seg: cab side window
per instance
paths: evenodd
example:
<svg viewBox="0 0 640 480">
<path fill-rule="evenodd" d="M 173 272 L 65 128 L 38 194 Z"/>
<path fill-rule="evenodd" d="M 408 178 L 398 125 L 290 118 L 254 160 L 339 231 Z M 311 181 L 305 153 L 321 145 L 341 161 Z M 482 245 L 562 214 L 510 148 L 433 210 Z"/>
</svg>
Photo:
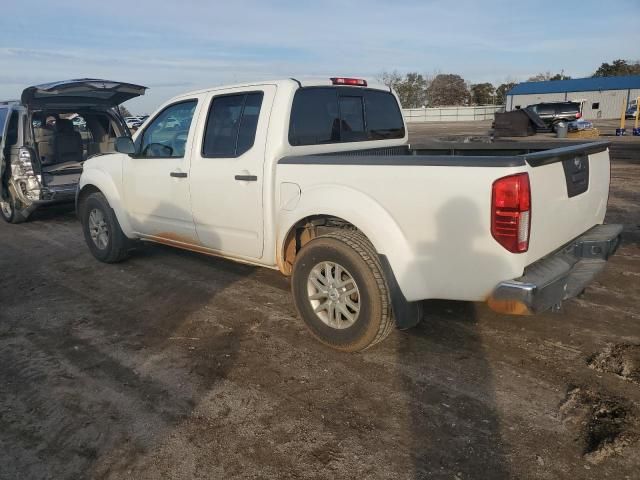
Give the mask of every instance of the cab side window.
<svg viewBox="0 0 640 480">
<path fill-rule="evenodd" d="M 262 92 L 247 93 L 219 96 L 213 99 L 209 112 L 206 125 L 202 150 L 202 156 L 207 158 L 224 157 L 238 157 L 250 149 L 254 143 L 263 96 Z"/>
<path fill-rule="evenodd" d="M 162 158 L 179 158 L 184 156 L 190 127 L 194 113 L 197 104 L 197 100 L 189 100 L 183 102 L 177 103 L 167 107 L 149 124 L 142 134 L 139 149 L 139 156 L 143 157 Z"/>
</svg>

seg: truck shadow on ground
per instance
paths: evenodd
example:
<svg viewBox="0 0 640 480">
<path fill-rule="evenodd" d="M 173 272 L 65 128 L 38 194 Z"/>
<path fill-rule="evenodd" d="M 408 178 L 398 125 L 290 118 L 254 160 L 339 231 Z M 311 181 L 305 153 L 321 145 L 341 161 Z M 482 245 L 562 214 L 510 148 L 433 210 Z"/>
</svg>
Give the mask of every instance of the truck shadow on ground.
<svg viewBox="0 0 640 480">
<path fill-rule="evenodd" d="M 395 335 L 370 353 L 375 357 L 379 348 L 391 360 L 384 377 L 390 385 L 362 380 L 354 385 L 354 376 L 372 375 L 367 353 L 352 356 L 329 351 L 291 325 L 292 318 L 276 323 L 278 339 L 268 342 L 247 332 L 264 314 L 254 308 L 266 298 L 260 288 L 243 288 L 247 276 L 256 277 L 256 268 L 161 246 L 145 246 L 120 265 L 104 265 L 91 258 L 75 222 L 61 226 L 74 235 L 56 236 L 58 230 L 38 224 L 24 226 L 30 233 L 19 247 L 3 241 L 3 268 L 20 274 L 20 278 L 0 283 L 15 294 L 1 298 L 8 320 L 0 323 L 0 381 L 12 395 L 0 398 L 0 426 L 4 448 L 0 455 L 6 478 L 156 478 L 171 471 L 178 478 L 193 478 L 191 468 L 220 468 L 241 478 L 253 463 L 236 463 L 237 449 L 263 449 L 265 454 L 254 461 L 268 472 L 295 472 L 297 476 L 328 479 L 324 464 L 340 452 L 339 442 L 325 460 L 313 456 L 317 435 L 352 439 L 359 445 L 386 450 L 403 449 L 408 453 L 411 478 L 451 478 L 459 473 L 462 478 L 507 478 L 507 471 L 491 370 L 473 303 L 427 301 L 425 319 L 417 328 Z M 258 445 L 255 435 L 239 440 L 234 430 L 243 426 L 222 415 L 214 428 L 199 416 L 203 402 L 214 414 L 241 400 L 230 378 L 238 368 L 245 372 L 240 380 L 243 387 L 260 384 L 263 392 L 283 403 L 282 415 L 263 413 L 254 430 L 265 432 L 280 428 L 280 450 Z M 459 201 L 442 209 L 437 237 L 449 239 L 444 247 L 439 241 L 420 247 L 421 254 L 433 259 L 467 249 L 473 252 L 476 269 L 487 269 L 499 260 L 473 250 L 473 239 L 481 233 L 469 205 Z M 381 409 L 370 412 L 386 419 L 380 440 L 373 440 L 368 414 L 371 398 L 397 388 L 399 384 L 403 400 L 380 400 Z M 408 470 L 406 466 L 392 463 L 363 477 L 390 478 Z M 450 232 L 441 224 L 449 214 L 468 218 L 464 231 Z M 334 478 L 352 478 L 367 465 L 341 460 L 351 467 Z M 285 291 L 286 284 L 266 274 L 259 281 Z M 314 423 L 319 410 L 337 418 L 335 423 Z M 286 385 L 301 372 L 308 375 L 307 383 Z M 291 363 L 280 364 L 284 355 L 274 353 L 278 348 L 292 354 Z M 300 428 L 284 433 L 281 426 L 293 419 Z M 22 311 L 25 299 L 19 292 L 29 291 L 29 308 Z M 237 298 L 255 291 L 256 299 Z M 54 248 L 38 249 L 49 240 Z M 304 357 L 307 363 L 297 364 L 294 357 Z M 345 396 L 359 401 L 354 404 L 345 403 Z M 2 336 L 11 335 L 11 342 L 2 342 Z M 70 238 L 66 249 L 58 246 Z M 395 420 L 404 424 L 397 431 Z M 322 373 L 327 366 L 333 374 Z"/>
<path fill-rule="evenodd" d="M 471 478 L 504 479 L 510 476 L 501 436 L 501 424 L 491 364 L 484 346 L 482 330 L 474 303 L 438 300 L 424 301 L 424 317 L 418 326 L 405 332 L 401 339 L 397 361 L 403 376 L 403 385 L 410 401 L 408 407 L 415 478 Z M 459 198 L 448 202 L 437 211 L 435 231 L 436 237 L 433 241 L 418 246 L 417 253 L 420 258 L 428 260 L 420 266 L 426 282 L 466 282 L 469 277 L 500 275 L 509 269 L 503 259 L 478 248 L 475 243 L 485 241 L 490 232 L 478 209 L 469 199 Z M 422 366 L 420 371 L 416 371 L 416 365 Z M 405 357 L 409 351 L 410 361 Z"/>
<path fill-rule="evenodd" d="M 434 300 L 425 302 L 425 317 L 420 325 L 403 333 L 399 344 L 402 352 L 398 358 L 399 370 L 408 370 L 402 377 L 402 383 L 409 400 L 408 415 L 414 478 L 469 478 L 506 479 L 510 477 L 502 440 L 500 415 L 495 396 L 494 379 L 484 346 L 476 312 L 476 305 L 472 303 Z M 409 364 L 406 358 L 407 352 L 411 352 Z M 415 371 L 417 365 L 421 372 Z"/>
</svg>

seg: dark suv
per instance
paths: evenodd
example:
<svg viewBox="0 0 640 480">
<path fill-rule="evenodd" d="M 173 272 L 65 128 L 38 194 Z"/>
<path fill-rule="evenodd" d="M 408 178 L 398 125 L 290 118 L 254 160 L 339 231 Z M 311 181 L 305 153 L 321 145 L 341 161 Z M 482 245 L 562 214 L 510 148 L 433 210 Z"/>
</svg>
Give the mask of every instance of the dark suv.
<svg viewBox="0 0 640 480">
<path fill-rule="evenodd" d="M 122 102 L 144 94 L 147 87 L 126 83 L 97 79 L 77 79 L 29 87 L 24 90 L 20 101 L 0 102 L 0 216 L 9 223 L 19 223 L 25 221 L 32 212 L 41 205 L 64 202 L 73 202 L 84 161 L 89 157 L 115 151 L 114 143 L 117 137 L 130 134 L 117 108 Z"/>
<path fill-rule="evenodd" d="M 581 104 L 576 102 L 553 102 L 549 103 L 541 103 L 530 105 L 526 108 L 536 113 L 546 125 L 555 131 L 556 125 L 560 122 L 570 122 L 581 118 Z"/>
</svg>

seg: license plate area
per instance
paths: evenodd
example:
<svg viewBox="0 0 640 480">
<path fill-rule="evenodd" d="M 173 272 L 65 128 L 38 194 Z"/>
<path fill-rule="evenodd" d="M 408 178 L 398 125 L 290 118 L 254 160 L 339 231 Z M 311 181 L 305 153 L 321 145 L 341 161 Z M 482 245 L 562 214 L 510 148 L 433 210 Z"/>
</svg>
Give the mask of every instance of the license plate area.
<svg viewBox="0 0 640 480">
<path fill-rule="evenodd" d="M 567 189 L 567 193 L 569 198 L 579 195 L 587 191 L 589 184 L 589 160 L 588 156 L 583 154 L 584 155 L 577 155 L 567 159 L 562 162 L 564 171 Z"/>
</svg>

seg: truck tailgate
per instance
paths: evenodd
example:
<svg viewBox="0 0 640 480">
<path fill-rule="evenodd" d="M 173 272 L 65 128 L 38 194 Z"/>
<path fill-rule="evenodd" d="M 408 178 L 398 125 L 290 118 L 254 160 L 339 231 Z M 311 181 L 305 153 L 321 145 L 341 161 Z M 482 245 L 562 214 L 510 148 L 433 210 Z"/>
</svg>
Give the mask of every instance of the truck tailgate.
<svg viewBox="0 0 640 480">
<path fill-rule="evenodd" d="M 610 176 L 608 142 L 598 142 L 584 145 L 553 149 L 526 155 L 531 187 L 531 229 L 528 256 L 527 260 L 530 264 L 565 245 L 595 225 L 603 223 L 608 199 Z"/>
</svg>

